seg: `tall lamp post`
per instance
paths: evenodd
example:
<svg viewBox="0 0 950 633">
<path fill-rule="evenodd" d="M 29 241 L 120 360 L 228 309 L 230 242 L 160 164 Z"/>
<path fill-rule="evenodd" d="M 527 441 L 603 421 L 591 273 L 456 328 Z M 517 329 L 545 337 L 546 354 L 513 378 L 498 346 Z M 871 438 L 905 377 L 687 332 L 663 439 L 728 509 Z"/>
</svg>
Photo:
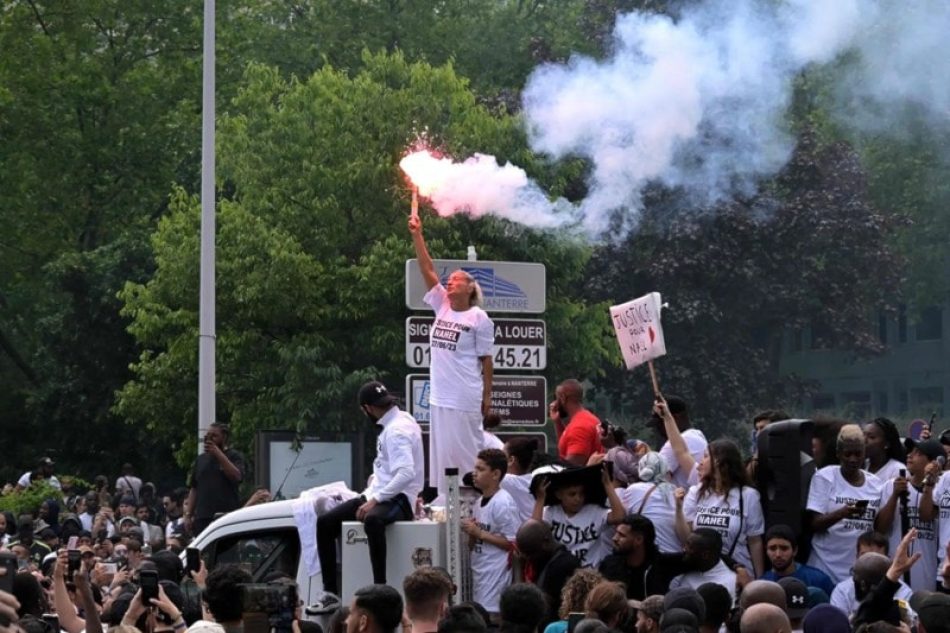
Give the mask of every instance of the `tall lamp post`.
<svg viewBox="0 0 950 633">
<path fill-rule="evenodd" d="M 215 323 L 215 95 L 215 0 L 204 0 L 203 39 L 201 192 L 200 284 L 199 382 L 198 429 L 198 453 L 203 452 L 203 440 L 208 428 L 216 420 L 215 357 L 216 342 Z"/>
</svg>

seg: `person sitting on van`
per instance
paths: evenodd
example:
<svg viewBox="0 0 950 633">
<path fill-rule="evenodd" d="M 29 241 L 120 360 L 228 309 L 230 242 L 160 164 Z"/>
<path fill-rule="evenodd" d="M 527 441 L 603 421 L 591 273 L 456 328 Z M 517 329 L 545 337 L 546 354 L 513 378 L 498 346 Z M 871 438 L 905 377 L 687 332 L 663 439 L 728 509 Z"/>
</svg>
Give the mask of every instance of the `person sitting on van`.
<svg viewBox="0 0 950 633">
<path fill-rule="evenodd" d="M 340 608 L 337 577 L 337 540 L 341 535 L 343 522 L 357 520 L 364 523 L 374 580 L 377 585 L 386 585 L 386 548 L 385 527 L 393 522 L 412 520 L 415 501 L 424 486 L 424 459 L 421 430 L 415 419 L 396 405 L 396 400 L 381 382 L 369 381 L 360 388 L 358 396 L 359 406 L 370 420 L 381 427 L 370 483 L 361 495 L 334 507 L 317 518 L 317 545 L 325 594 L 311 610 L 327 614 Z"/>
</svg>

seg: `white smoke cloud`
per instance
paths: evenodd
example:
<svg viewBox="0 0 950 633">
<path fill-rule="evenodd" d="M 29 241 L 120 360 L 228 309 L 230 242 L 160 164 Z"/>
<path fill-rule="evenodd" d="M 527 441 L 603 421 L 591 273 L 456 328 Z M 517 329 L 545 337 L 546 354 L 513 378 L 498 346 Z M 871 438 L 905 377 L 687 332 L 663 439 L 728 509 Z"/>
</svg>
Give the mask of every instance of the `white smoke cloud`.
<svg viewBox="0 0 950 633">
<path fill-rule="evenodd" d="M 455 162 L 447 158 L 437 158 L 426 152 L 419 152 L 404 158 L 401 164 L 423 195 L 428 197 L 433 207 L 440 215 L 447 216 L 462 211 L 476 217 L 491 214 L 534 227 L 551 228 L 562 226 L 574 219 L 573 207 L 563 199 L 552 203 L 536 183 L 528 178 L 524 170 L 510 163 L 499 165 L 495 157 L 478 153 L 462 162 Z"/>
<path fill-rule="evenodd" d="M 843 52 L 856 52 L 858 61 L 837 88 L 843 122 L 863 129 L 895 127 L 895 120 L 882 120 L 881 113 L 893 113 L 910 102 L 944 126 L 950 116 L 950 59 L 943 45 L 950 30 L 950 3 L 946 0 L 710 0 L 691 5 L 675 20 L 662 15 L 631 13 L 617 18 L 613 53 L 605 61 L 576 56 L 566 64 L 541 66 L 530 76 L 522 98 L 532 148 L 556 158 L 575 155 L 592 160 L 588 197 L 579 204 L 584 226 L 594 236 L 606 230 L 611 211 L 627 209 L 628 225 L 635 223 L 644 187 L 653 181 L 681 189 L 704 204 L 738 192 L 751 190 L 759 178 L 774 173 L 786 163 L 794 142 L 784 124 L 795 75 L 810 65 L 834 62 Z"/>
</svg>

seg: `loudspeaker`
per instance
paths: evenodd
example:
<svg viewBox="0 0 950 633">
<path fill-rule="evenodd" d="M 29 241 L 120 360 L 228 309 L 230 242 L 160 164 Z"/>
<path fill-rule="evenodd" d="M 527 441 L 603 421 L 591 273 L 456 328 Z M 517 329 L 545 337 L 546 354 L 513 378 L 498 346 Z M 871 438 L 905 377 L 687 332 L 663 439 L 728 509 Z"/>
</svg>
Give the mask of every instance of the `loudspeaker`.
<svg viewBox="0 0 950 633">
<path fill-rule="evenodd" d="M 811 479 L 816 470 L 816 463 L 812 456 L 812 439 L 815 428 L 813 420 L 793 419 L 768 424 L 757 436 L 758 460 L 756 471 L 756 486 L 760 493 L 767 530 L 771 525 L 782 524 L 790 526 L 799 538 L 799 557 L 803 554 L 803 545 L 807 545 L 808 525 L 805 519 L 805 509 Z"/>
</svg>

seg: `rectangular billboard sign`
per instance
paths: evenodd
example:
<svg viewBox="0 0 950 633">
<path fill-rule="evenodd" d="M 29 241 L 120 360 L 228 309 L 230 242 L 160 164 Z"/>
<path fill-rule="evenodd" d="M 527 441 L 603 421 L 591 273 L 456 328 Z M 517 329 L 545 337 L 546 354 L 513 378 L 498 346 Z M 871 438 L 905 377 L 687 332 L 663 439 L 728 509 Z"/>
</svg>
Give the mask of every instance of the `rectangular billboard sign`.
<svg viewBox="0 0 950 633">
<path fill-rule="evenodd" d="M 543 313 L 546 306 L 546 269 L 543 264 L 519 262 L 451 260 L 436 259 L 434 265 L 441 282 L 444 286 L 450 273 L 460 269 L 469 273 L 480 283 L 484 296 L 484 309 L 488 312 Z M 429 306 L 422 301 L 427 291 L 416 259 L 406 260 L 406 306 L 414 310 L 431 310 Z"/>
</svg>

